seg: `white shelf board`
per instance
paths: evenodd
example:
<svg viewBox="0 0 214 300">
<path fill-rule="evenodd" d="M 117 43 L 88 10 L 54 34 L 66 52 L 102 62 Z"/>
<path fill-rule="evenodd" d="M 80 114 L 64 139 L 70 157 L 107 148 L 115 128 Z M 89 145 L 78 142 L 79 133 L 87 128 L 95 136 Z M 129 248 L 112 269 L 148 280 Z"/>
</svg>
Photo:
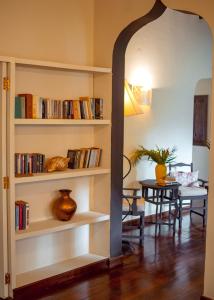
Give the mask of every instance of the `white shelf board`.
<svg viewBox="0 0 214 300">
<path fill-rule="evenodd" d="M 34 222 L 30 223 L 29 229 L 16 232 L 15 237 L 16 240 L 21 240 L 34 237 L 48 234 L 61 231 L 73 229 L 83 225 L 97 223 L 107 221 L 110 219 L 110 215 L 92 211 L 88 211 L 88 212 L 77 213 L 72 217 L 70 221 L 60 221 L 56 219 L 50 219 L 42 221 Z"/>
<path fill-rule="evenodd" d="M 41 280 L 54 276 L 61 274 L 65 272 L 71 271 L 78 268 L 107 259 L 107 257 L 95 255 L 90 253 L 85 255 L 80 256 L 67 260 L 48 266 L 24 273 L 18 274 L 16 277 L 16 288 Z"/>
<path fill-rule="evenodd" d="M 101 67 L 92 66 L 76 65 L 63 63 L 59 62 L 47 61 L 34 60 L 18 58 L 15 58 L 15 61 L 17 64 L 24 65 L 34 66 L 45 67 L 70 70 L 87 72 L 100 73 L 111 73 L 111 68 Z"/>
<path fill-rule="evenodd" d="M 64 171 L 57 171 L 49 173 L 37 173 L 32 176 L 26 177 L 15 177 L 14 181 L 16 185 L 17 184 L 29 183 L 36 182 L 45 181 L 62 179 L 80 177 L 92 176 L 96 175 L 109 174 L 111 169 L 98 167 L 99 168 L 93 168 L 73 169 L 68 169 Z"/>
<path fill-rule="evenodd" d="M 108 120 L 100 120 L 82 119 L 78 120 L 70 119 L 14 119 L 14 124 L 17 125 L 110 125 L 112 121 Z"/>
</svg>

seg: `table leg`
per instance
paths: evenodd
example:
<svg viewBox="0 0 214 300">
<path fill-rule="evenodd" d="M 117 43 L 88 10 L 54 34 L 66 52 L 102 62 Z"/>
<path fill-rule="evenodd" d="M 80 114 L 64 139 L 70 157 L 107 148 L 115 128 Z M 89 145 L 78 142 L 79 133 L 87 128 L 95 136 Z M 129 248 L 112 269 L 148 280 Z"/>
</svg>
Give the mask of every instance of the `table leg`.
<svg viewBox="0 0 214 300">
<path fill-rule="evenodd" d="M 159 191 L 157 188 L 156 193 L 156 200 L 157 198 L 156 203 L 156 207 L 155 222 L 155 237 L 157 235 L 158 223 L 158 203 L 159 195 Z M 160 231 L 160 226 L 159 229 Z"/>
<path fill-rule="evenodd" d="M 179 211 L 179 207 L 176 199 L 174 203 L 175 207 L 174 217 L 173 224 L 173 235 L 175 235 L 176 229 L 176 222 Z"/>
</svg>

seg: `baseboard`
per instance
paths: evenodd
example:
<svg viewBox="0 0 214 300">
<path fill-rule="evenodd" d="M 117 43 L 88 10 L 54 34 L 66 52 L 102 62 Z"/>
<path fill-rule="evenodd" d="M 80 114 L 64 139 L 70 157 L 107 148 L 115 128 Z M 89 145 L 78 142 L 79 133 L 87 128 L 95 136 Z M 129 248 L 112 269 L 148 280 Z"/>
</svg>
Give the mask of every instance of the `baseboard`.
<svg viewBox="0 0 214 300">
<path fill-rule="evenodd" d="M 82 267 L 74 270 L 63 273 L 59 275 L 48 278 L 19 288 L 14 289 L 14 300 L 32 299 L 31 300 L 50 294 L 60 288 L 65 287 L 73 283 L 78 280 L 88 279 L 91 276 L 99 273 L 108 270 L 110 266 L 109 259 L 106 259 L 99 262 L 93 263 L 87 266 Z"/>
<path fill-rule="evenodd" d="M 123 256 L 119 256 L 117 257 L 109 258 L 108 262 L 108 266 L 111 270 L 112 269 L 119 266 L 121 267 L 123 264 Z"/>
<path fill-rule="evenodd" d="M 203 296 L 201 296 L 200 300 L 213 300 L 213 299 Z"/>
</svg>

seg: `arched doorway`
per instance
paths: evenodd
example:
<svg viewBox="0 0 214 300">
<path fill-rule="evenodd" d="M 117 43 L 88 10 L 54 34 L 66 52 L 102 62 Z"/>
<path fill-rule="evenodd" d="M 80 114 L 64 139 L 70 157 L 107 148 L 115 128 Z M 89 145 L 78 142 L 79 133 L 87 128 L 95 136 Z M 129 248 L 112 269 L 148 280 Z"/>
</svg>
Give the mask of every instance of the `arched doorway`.
<svg viewBox="0 0 214 300">
<path fill-rule="evenodd" d="M 124 86 L 125 53 L 128 44 L 134 33 L 147 24 L 157 19 L 164 13 L 167 8 L 161 1 L 157 0 L 154 6 L 149 13 L 133 22 L 124 29 L 119 35 L 114 47 L 113 58 L 113 70 L 112 93 L 113 103 L 112 112 L 112 172 L 111 189 L 112 193 L 111 195 L 112 199 L 111 204 L 111 256 L 117 256 L 121 254 L 121 238 L 120 238 L 122 229 L 121 216 L 122 206 L 121 202 L 122 180 L 123 160 L 122 162 L 123 144 L 124 135 L 123 134 L 124 127 L 123 108 L 124 96 L 123 92 Z"/>
</svg>

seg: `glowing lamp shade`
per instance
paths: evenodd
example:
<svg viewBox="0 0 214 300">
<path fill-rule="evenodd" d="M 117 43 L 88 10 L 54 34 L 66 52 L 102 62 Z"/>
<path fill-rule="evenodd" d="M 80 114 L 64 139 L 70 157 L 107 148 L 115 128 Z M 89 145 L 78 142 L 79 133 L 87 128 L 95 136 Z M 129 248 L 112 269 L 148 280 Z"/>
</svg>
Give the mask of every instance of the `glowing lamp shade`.
<svg viewBox="0 0 214 300">
<path fill-rule="evenodd" d="M 136 86 L 129 84 L 126 79 L 125 81 L 124 96 L 124 115 L 127 116 L 135 115 L 139 114 L 143 114 L 144 112 L 143 110 L 144 106 L 149 106 L 151 105 L 152 91 L 151 89 L 145 89 L 141 86 Z"/>
<path fill-rule="evenodd" d="M 145 89 L 144 87 L 140 86 L 133 86 L 132 89 L 132 91 L 137 103 L 140 105 L 150 106 L 151 105 L 152 95 L 152 89 Z"/>
</svg>

